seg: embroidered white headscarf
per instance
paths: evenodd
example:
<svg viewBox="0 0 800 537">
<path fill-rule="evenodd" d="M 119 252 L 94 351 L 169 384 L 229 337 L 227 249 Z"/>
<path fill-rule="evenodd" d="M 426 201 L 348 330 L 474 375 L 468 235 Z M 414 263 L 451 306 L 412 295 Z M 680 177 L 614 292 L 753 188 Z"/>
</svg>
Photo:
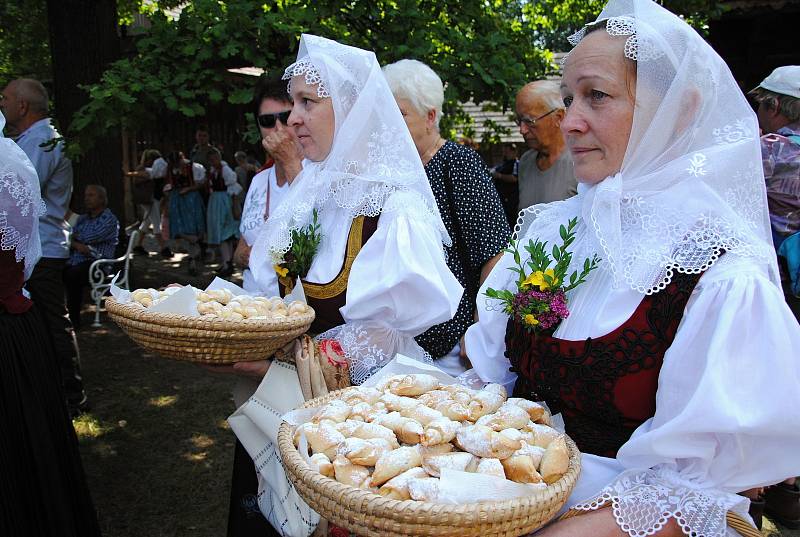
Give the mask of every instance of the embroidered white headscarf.
<svg viewBox="0 0 800 537">
<path fill-rule="evenodd" d="M 335 133 L 330 153 L 320 162 L 304 160 L 302 172 L 293 182 L 283 202 L 270 216 L 263 228 L 253 251 L 256 256 L 269 255 L 276 260 L 291 247 L 291 231 L 304 228 L 310 223 L 314 209 L 321 213 L 328 207 L 337 206 L 346 209 L 354 218 L 360 215 L 377 216 L 382 212 L 397 209 L 386 204 L 392 193 L 400 191 L 411 194 L 416 203 L 403 207 L 403 211 L 412 211 L 415 217 L 428 221 L 440 233 L 442 244 L 451 245 L 450 238 L 442 221 L 427 177 L 409 132 L 373 52 L 363 50 L 320 37 L 304 34 L 301 39 L 297 61 L 286 69 L 284 78 L 290 81 L 293 76 L 304 76 L 307 84 L 317 86 L 318 97 L 331 99 L 335 117 Z M 253 263 L 253 267 L 267 264 Z"/>
<path fill-rule="evenodd" d="M 24 259 L 24 275 L 27 280 L 41 256 L 41 248 L 39 236 L 39 216 L 44 214 L 45 208 L 41 195 L 37 173 L 30 160 L 18 145 L 4 136 L 2 132 L 5 125 L 5 118 L 0 112 L 0 248 L 4 251 L 14 250 L 17 263 Z"/>
<path fill-rule="evenodd" d="M 771 238 L 756 116 L 736 83 L 727 65 L 688 24 L 651 0 L 611 0 L 595 22 L 605 21 L 605 28 L 597 29 L 625 42 L 624 56 L 636 62 L 636 94 L 633 124 L 624 160 L 618 173 L 593 186 L 580 185 L 578 196 L 561 202 L 531 207 L 521 212 L 516 232 L 525 245 L 530 238 L 549 237 L 552 229 L 578 215 L 586 229 L 586 241 L 576 241 L 574 264 L 596 253 L 602 258 L 601 268 L 612 272 L 616 285 L 626 285 L 643 294 L 652 294 L 667 286 L 675 271 L 698 274 L 712 265 L 723 252 L 752 259 L 753 263 L 766 265 L 772 281 L 780 283 Z M 585 28 L 570 38 L 576 46 L 587 32 Z"/>
</svg>

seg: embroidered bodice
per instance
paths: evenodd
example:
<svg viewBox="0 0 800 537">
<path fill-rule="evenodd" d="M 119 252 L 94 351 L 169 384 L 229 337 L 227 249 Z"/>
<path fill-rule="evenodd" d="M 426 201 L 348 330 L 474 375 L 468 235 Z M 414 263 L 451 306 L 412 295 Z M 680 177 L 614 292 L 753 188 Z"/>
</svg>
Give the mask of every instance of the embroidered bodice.
<svg viewBox="0 0 800 537">
<path fill-rule="evenodd" d="M 666 288 L 655 294 L 645 296 L 630 318 L 620 326 L 604 336 L 578 341 L 563 340 L 544 334 L 531 334 L 515 321 L 509 321 L 506 335 L 507 357 L 520 376 L 515 388 L 515 395 L 534 400 L 545 400 L 553 413 L 562 412 L 567 432 L 575 441 L 582 452 L 614 457 L 618 449 L 628 440 L 635 429 L 655 414 L 655 398 L 660 370 L 665 353 L 672 343 L 683 315 L 686 304 L 701 274 L 677 274 Z"/>
</svg>

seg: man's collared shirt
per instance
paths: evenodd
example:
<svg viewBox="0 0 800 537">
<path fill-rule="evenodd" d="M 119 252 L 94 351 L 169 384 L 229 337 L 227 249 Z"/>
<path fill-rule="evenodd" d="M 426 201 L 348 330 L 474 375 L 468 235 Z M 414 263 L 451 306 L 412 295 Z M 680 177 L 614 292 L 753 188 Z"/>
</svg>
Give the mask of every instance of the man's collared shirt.
<svg viewBox="0 0 800 537">
<path fill-rule="evenodd" d="M 54 146 L 47 144 L 60 135 L 51 125 L 48 117 L 33 124 L 17 138 L 16 142 L 32 162 L 38 174 L 42 198 L 46 206 L 46 213 L 40 217 L 40 236 L 43 258 L 69 258 L 69 232 L 64 217 L 67 211 L 73 188 L 73 172 L 70 160 L 63 154 L 64 144 L 60 141 Z"/>
<path fill-rule="evenodd" d="M 73 230 L 73 238 L 78 241 L 94 249 L 96 255 L 89 255 L 73 250 L 70 256 L 69 264 L 74 265 L 96 259 L 113 259 L 115 249 L 118 243 L 119 235 L 119 222 L 110 209 L 106 208 L 96 217 L 86 214 L 80 216 Z"/>
<path fill-rule="evenodd" d="M 800 231 L 800 121 L 779 129 L 777 133 L 764 135 L 761 139 L 762 158 L 767 191 L 770 219 L 774 231 L 780 235 L 787 236 Z"/>
</svg>

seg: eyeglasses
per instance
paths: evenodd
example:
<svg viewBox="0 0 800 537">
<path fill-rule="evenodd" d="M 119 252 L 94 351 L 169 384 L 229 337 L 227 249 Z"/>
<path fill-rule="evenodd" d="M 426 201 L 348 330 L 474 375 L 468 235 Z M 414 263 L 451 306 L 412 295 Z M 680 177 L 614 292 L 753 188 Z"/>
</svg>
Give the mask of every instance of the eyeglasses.
<svg viewBox="0 0 800 537">
<path fill-rule="evenodd" d="M 285 125 L 287 125 L 288 119 L 291 113 L 291 110 L 286 110 L 286 111 L 275 113 L 262 114 L 257 116 L 257 123 L 263 128 L 274 128 L 276 124 L 277 120 L 279 120 Z"/>
<path fill-rule="evenodd" d="M 524 123 L 528 128 L 535 128 L 536 122 L 546 117 L 554 112 L 560 108 L 555 108 L 542 115 L 535 118 L 524 117 L 517 115 L 514 120 L 517 126 L 522 126 L 520 125 Z"/>
</svg>

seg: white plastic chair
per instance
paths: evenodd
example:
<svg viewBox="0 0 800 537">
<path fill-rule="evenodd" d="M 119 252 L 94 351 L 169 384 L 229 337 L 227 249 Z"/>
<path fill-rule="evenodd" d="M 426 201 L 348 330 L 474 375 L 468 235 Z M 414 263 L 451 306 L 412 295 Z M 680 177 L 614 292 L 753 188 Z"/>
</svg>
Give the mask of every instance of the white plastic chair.
<svg viewBox="0 0 800 537">
<path fill-rule="evenodd" d="M 113 270 L 103 270 L 109 267 L 113 268 L 117 264 L 124 263 L 119 277 L 116 282 L 117 286 L 124 289 L 129 289 L 129 281 L 130 263 L 132 256 L 132 251 L 137 241 L 139 234 L 139 230 L 133 229 L 130 233 L 127 249 L 124 255 L 115 259 L 100 259 L 96 260 L 90 265 L 89 274 L 89 281 L 91 288 L 91 297 L 95 304 L 95 316 L 94 321 L 91 326 L 96 328 L 102 326 L 100 322 L 100 315 L 101 303 L 105 295 L 110 290 L 111 282 L 115 274 Z"/>
</svg>

